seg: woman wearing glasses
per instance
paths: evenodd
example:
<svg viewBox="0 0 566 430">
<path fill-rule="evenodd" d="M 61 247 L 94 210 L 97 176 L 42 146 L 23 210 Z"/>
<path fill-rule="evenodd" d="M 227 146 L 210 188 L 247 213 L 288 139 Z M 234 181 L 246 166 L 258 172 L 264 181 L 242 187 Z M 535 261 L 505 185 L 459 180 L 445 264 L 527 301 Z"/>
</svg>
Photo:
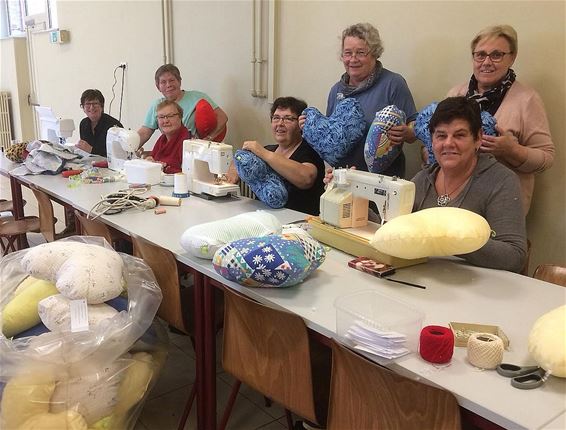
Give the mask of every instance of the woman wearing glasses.
<svg viewBox="0 0 566 430">
<path fill-rule="evenodd" d="M 415 142 L 415 135 L 413 129 L 407 125 L 415 120 L 417 113 L 411 93 L 404 78 L 400 75 L 384 68 L 379 59 L 384 50 L 378 30 L 369 23 L 359 23 L 346 28 L 342 33 L 341 60 L 344 66 L 345 71 L 340 80 L 331 88 L 328 98 L 326 115 L 331 115 L 339 101 L 348 97 L 353 97 L 358 100 L 364 112 L 368 130 L 375 116 L 376 112 L 389 105 L 395 105 L 400 109 L 404 111 L 407 117 L 407 124 L 392 128 L 388 134 L 392 143 L 401 145 L 405 142 Z M 340 166 L 354 166 L 358 169 L 367 171 L 367 165 L 364 159 L 364 147 L 366 131 L 353 151 L 341 161 Z M 387 175 L 403 177 L 405 172 L 405 155 L 400 151 L 399 155 L 383 173 Z"/>
<path fill-rule="evenodd" d="M 123 127 L 121 123 L 116 119 L 104 112 L 104 97 L 98 89 L 87 89 L 82 93 L 80 101 L 83 110 L 86 116 L 81 122 L 79 127 L 80 133 L 80 140 L 77 142 L 76 147 L 87 152 L 105 157 L 107 156 L 106 143 L 106 137 L 108 129 L 114 126 Z"/>
<path fill-rule="evenodd" d="M 473 73 L 471 80 L 450 90 L 448 96 L 465 96 L 476 101 L 481 109 L 495 115 L 499 136 L 482 135 L 480 151 L 491 154 L 517 174 L 520 179 L 524 213 L 527 214 L 530 206 L 534 187 L 534 174 L 545 170 L 552 165 L 554 156 L 554 145 L 551 137 L 547 118 L 542 100 L 535 90 L 517 81 L 515 73 L 511 67 L 516 59 L 518 47 L 516 31 L 509 25 L 502 25 L 484 28 L 471 41 Z"/>
<path fill-rule="evenodd" d="M 183 124 L 182 120 L 183 116 L 183 109 L 175 102 L 166 99 L 158 104 L 156 108 L 157 112 L 156 118 L 158 126 L 162 134 L 156 142 L 150 154 L 144 158 L 150 161 L 160 162 L 163 167 L 163 172 L 170 174 L 178 173 L 182 171 L 182 158 L 183 140 L 191 138 L 191 133 Z"/>
</svg>

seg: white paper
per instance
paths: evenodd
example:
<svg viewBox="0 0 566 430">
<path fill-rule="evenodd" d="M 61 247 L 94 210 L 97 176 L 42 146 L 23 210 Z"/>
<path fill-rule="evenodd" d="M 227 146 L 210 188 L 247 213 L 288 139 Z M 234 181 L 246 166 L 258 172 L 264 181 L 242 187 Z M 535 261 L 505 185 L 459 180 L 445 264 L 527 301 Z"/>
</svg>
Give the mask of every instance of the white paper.
<svg viewBox="0 0 566 430">
<path fill-rule="evenodd" d="M 81 299 L 77 300 L 71 300 L 70 303 L 71 329 L 72 332 L 80 332 L 89 330 L 88 313 L 88 309 L 86 299 Z"/>
</svg>

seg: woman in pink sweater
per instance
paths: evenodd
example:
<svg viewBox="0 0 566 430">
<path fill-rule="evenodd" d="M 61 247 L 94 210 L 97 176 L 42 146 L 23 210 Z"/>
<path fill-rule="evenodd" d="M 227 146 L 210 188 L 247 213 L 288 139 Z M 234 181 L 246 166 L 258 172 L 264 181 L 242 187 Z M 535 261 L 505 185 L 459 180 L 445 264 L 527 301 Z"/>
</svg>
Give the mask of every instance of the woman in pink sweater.
<svg viewBox="0 0 566 430">
<path fill-rule="evenodd" d="M 448 96 L 465 96 L 476 101 L 482 110 L 487 111 L 496 117 L 499 136 L 482 135 L 480 151 L 491 154 L 517 174 L 520 180 L 524 212 L 526 216 L 530 207 L 534 186 L 534 174 L 544 171 L 552 165 L 554 157 L 554 148 L 543 103 L 537 91 L 515 80 L 515 73 L 511 68 L 517 56 L 518 44 L 516 31 L 509 25 L 501 25 L 486 28 L 479 32 L 471 42 L 473 74 L 469 82 L 456 86 L 449 91 Z"/>
</svg>

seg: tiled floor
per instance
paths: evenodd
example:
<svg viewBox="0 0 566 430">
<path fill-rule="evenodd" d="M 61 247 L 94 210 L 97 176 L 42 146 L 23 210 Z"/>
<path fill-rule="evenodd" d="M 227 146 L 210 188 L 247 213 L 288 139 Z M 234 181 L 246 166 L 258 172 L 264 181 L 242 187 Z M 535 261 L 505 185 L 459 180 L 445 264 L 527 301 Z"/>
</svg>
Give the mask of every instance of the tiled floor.
<svg viewBox="0 0 566 430">
<path fill-rule="evenodd" d="M 177 429 L 179 419 L 183 411 L 195 378 L 195 369 L 194 352 L 189 337 L 171 334 L 171 347 L 167 362 L 162 370 L 160 378 L 148 397 L 137 424 L 134 430 L 169 430 Z M 286 428 L 286 421 L 284 411 L 281 406 L 274 404 L 270 407 L 264 407 L 264 397 L 246 386 L 242 386 L 230 418 L 227 428 L 235 430 L 252 430 L 256 429 L 269 430 L 280 430 Z M 217 396 L 218 402 L 217 413 L 219 422 L 231 390 L 233 378 L 224 372 L 220 364 L 221 356 L 221 333 L 217 342 L 218 357 L 217 362 Z M 37 215 L 38 211 L 35 198 L 29 189 L 23 186 L 23 196 L 26 201 L 25 215 Z M 9 181 L 4 177 L 0 175 L 0 199 L 11 199 Z M 54 204 L 55 217 L 59 220 L 55 230 L 59 231 L 64 228 L 64 212 L 61 206 Z M 196 429 L 196 402 L 186 423 L 185 429 Z M 28 241 L 32 246 L 45 242 L 40 234 L 28 234 Z"/>
</svg>

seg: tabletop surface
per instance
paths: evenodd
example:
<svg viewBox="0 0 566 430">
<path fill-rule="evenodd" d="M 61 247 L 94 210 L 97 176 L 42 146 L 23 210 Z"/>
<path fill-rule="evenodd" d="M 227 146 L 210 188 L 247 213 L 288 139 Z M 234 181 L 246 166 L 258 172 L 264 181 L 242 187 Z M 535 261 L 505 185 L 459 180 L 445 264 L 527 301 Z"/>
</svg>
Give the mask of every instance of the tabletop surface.
<svg viewBox="0 0 566 430">
<path fill-rule="evenodd" d="M 455 258 L 431 259 L 426 263 L 397 270 L 394 278 L 426 286 L 420 289 L 386 281 L 347 267 L 347 261 L 353 257 L 329 248 L 324 264 L 303 283 L 294 287 L 281 289 L 249 288 L 227 281 L 215 272 L 210 261 L 190 256 L 180 245 L 180 236 L 189 226 L 230 217 L 245 212 L 263 209 L 277 216 L 283 224 L 304 219 L 304 214 L 287 209 L 269 210 L 261 202 L 244 198 L 232 198 L 209 201 L 192 196 L 182 201 L 181 207 L 166 207 L 167 212 L 161 215 L 132 209 L 116 215 L 102 216 L 104 222 L 126 233 L 133 233 L 172 251 L 178 260 L 260 302 L 291 311 L 302 317 L 310 328 L 328 337 L 337 337 L 335 299 L 359 291 L 371 290 L 402 301 L 423 311 L 425 315 L 424 325 L 448 325 L 449 321 L 499 325 L 510 339 L 510 346 L 503 361 L 520 365 L 535 364 L 529 357 L 527 346 L 528 334 L 536 319 L 545 313 L 566 303 L 566 288 L 509 272 L 475 267 Z M 457 347 L 449 366 L 435 366 L 421 359 L 417 352 L 386 364 L 390 368 L 403 375 L 445 388 L 455 394 L 460 405 L 502 426 L 509 428 L 559 428 L 565 423 L 566 399 L 566 379 L 551 377 L 544 386 L 534 390 L 519 390 L 512 387 L 509 380 L 500 376 L 495 372 L 476 369 L 467 362 L 466 349 Z M 83 184 L 73 188 L 60 176 L 29 175 L 18 178 L 24 183 L 34 184 L 50 194 L 84 212 L 88 212 L 101 196 L 127 187 L 126 183 Z M 171 188 L 154 185 L 147 195 L 171 195 Z M 1 156 L 0 170 L 4 173 L 13 165 Z"/>
</svg>

